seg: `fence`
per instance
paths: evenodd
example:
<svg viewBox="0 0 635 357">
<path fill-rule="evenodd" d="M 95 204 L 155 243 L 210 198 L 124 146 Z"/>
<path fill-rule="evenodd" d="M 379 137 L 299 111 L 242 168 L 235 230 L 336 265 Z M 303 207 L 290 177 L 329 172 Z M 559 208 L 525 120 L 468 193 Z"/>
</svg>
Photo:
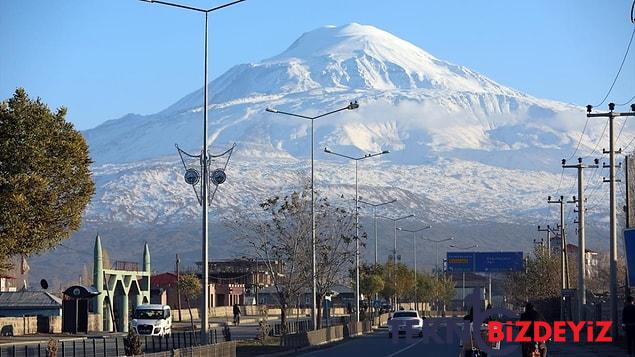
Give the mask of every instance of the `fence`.
<svg viewBox="0 0 635 357">
<path fill-rule="evenodd" d="M 154 357 L 174 357 L 178 356 L 199 357 L 215 356 L 216 357 L 236 357 L 236 342 L 224 342 L 218 344 L 186 348 L 163 352 L 158 353 L 146 354 L 143 356 Z"/>
<path fill-rule="evenodd" d="M 305 332 L 312 330 L 313 324 L 311 320 L 293 320 L 289 321 L 286 321 L 285 326 L 286 324 L 286 333 L 291 334 Z M 274 336 L 282 336 L 282 323 L 277 323 L 270 326 L 269 335 Z"/>
<path fill-rule="evenodd" d="M 57 357 L 95 357 L 118 356 L 125 354 L 124 345 L 124 336 L 112 337 L 70 340 L 57 342 Z M 153 353 L 178 349 L 200 346 L 200 334 L 195 332 L 174 332 L 170 335 L 165 337 L 153 336 L 140 336 L 142 344 L 142 349 L 144 353 Z M 0 346 L 0 357 L 43 357 L 47 356 L 47 343 L 32 343 L 30 344 L 7 346 Z M 208 340 L 210 344 L 216 344 L 219 342 L 216 330 L 210 330 Z"/>
</svg>

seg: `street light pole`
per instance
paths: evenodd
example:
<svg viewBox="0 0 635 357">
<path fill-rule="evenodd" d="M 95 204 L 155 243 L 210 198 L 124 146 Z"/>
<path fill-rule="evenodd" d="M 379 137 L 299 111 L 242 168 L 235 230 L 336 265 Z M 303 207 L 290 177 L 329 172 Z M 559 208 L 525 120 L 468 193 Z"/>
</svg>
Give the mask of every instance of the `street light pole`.
<svg viewBox="0 0 635 357">
<path fill-rule="evenodd" d="M 377 218 L 376 209 L 381 206 L 393 203 L 397 201 L 396 199 L 391 199 L 393 200 L 383 202 L 375 203 L 368 202 L 360 199 L 359 203 L 365 204 L 370 206 L 374 209 L 373 210 L 374 234 L 375 238 L 374 264 L 377 265 L 378 263 L 378 239 L 377 222 Z"/>
<path fill-rule="evenodd" d="M 208 278 L 209 272 L 208 261 L 209 257 L 208 246 L 208 229 L 209 199 L 208 194 L 209 176 L 207 171 L 208 157 L 207 149 L 208 143 L 208 14 L 211 12 L 245 1 L 246 0 L 237 0 L 222 5 L 207 9 L 194 7 L 168 2 L 156 0 L 139 0 L 145 2 L 152 3 L 189 10 L 205 14 L 204 39 L 204 111 L 203 109 L 204 116 L 203 145 L 201 158 L 202 164 L 202 187 L 201 191 L 202 199 L 202 278 L 203 282 L 202 287 L 201 312 L 201 342 L 208 343 L 209 291 L 209 285 Z"/>
<path fill-rule="evenodd" d="M 418 306 L 417 273 L 417 261 L 416 238 L 416 233 L 422 231 L 426 229 L 430 229 L 432 227 L 429 225 L 418 229 L 412 230 L 401 228 L 396 229 L 402 231 L 412 233 L 413 242 L 414 258 L 414 290 L 415 306 L 415 310 L 419 311 L 418 310 Z"/>
<path fill-rule="evenodd" d="M 452 237 L 450 238 L 448 238 L 440 240 L 435 240 L 427 238 L 423 238 L 431 242 L 435 243 L 436 247 L 436 260 L 435 267 L 437 275 L 439 275 L 438 257 L 438 253 L 439 243 L 441 243 L 455 239 Z"/>
<path fill-rule="evenodd" d="M 403 216 L 399 217 L 390 217 L 379 215 L 378 217 L 393 221 L 394 225 L 394 237 L 393 260 L 393 283 L 395 287 L 395 297 L 394 295 L 395 309 L 396 309 L 398 304 L 398 300 L 396 292 L 396 283 L 397 261 L 397 221 L 398 221 L 416 216 L 413 214 Z"/>
<path fill-rule="evenodd" d="M 316 257 L 316 232 L 315 209 L 315 204 L 314 195 L 315 191 L 314 186 L 314 122 L 315 120 L 341 111 L 358 109 L 359 105 L 356 100 L 345 107 L 315 116 L 307 116 L 294 113 L 286 112 L 270 108 L 266 108 L 266 112 L 285 115 L 310 120 L 311 124 L 311 197 L 311 224 L 312 238 L 311 242 L 312 260 L 312 315 L 313 329 L 317 329 L 318 325 L 317 316 L 317 303 L 316 299 L 317 291 L 317 280 Z"/>
<path fill-rule="evenodd" d="M 355 237 L 355 259 L 356 281 L 356 321 L 359 322 L 360 309 L 359 302 L 360 295 L 359 278 L 359 206 L 358 183 L 358 162 L 362 160 L 378 156 L 389 153 L 387 150 L 377 153 L 367 154 L 360 157 L 354 157 L 334 152 L 325 147 L 324 152 L 330 154 L 342 157 L 351 160 L 355 162 Z"/>
</svg>

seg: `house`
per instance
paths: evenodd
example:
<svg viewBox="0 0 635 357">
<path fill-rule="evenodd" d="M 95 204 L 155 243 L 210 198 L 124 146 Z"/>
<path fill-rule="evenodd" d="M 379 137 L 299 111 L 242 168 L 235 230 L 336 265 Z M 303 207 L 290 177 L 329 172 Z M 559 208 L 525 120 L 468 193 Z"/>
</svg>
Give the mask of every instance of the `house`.
<svg viewBox="0 0 635 357">
<path fill-rule="evenodd" d="M 7 275 L 0 275 L 0 292 L 13 292 L 17 291 L 16 281 L 15 277 L 14 277 Z"/>
<path fill-rule="evenodd" d="M 592 278 L 598 276 L 598 266 L 599 262 L 598 257 L 598 253 L 589 249 L 585 249 L 585 273 L 587 277 Z M 567 244 L 566 250 L 569 257 L 574 257 L 575 261 L 577 261 L 578 253 L 579 250 L 577 245 L 571 244 Z"/>
<path fill-rule="evenodd" d="M 230 306 L 234 304 L 244 305 L 245 284 L 226 282 L 212 282 L 215 278 L 210 277 L 209 290 L 209 307 L 226 306 Z M 177 284 L 178 280 L 175 272 L 167 272 L 154 275 L 150 278 L 151 284 L 151 292 L 153 301 L 164 302 L 171 306 L 173 309 L 177 309 L 179 306 L 177 291 Z M 181 295 L 181 308 L 187 307 L 185 298 Z M 190 306 L 199 306 L 199 301 L 190 301 Z"/>
<path fill-rule="evenodd" d="M 62 299 L 45 291 L 15 291 L 13 292 L 0 292 L 0 317 L 43 316 L 62 316 Z"/>
<path fill-rule="evenodd" d="M 351 305 L 355 305 L 355 292 L 352 288 L 342 284 L 334 284 L 330 295 L 331 299 L 331 307 L 345 307 L 350 303 Z M 265 287 L 259 290 L 258 297 L 258 304 L 269 305 L 278 305 L 277 289 L 273 286 Z M 291 307 L 310 307 L 312 303 L 311 294 L 311 290 L 307 288 L 302 291 L 299 296 L 292 299 L 289 303 Z"/>
</svg>

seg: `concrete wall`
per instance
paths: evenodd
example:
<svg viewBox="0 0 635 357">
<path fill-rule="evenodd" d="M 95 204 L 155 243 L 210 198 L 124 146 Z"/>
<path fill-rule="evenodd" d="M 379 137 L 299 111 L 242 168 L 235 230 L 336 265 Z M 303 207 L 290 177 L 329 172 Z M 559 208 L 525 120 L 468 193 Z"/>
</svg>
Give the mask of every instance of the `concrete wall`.
<svg viewBox="0 0 635 357">
<path fill-rule="evenodd" d="M 344 325 L 337 325 L 316 330 L 307 332 L 288 334 L 282 337 L 281 345 L 295 349 L 311 346 L 315 346 L 342 340 L 342 339 L 360 335 L 366 333 L 372 332 L 373 324 L 369 321 L 362 321 L 360 322 L 354 322 Z M 386 316 L 383 315 L 376 320 L 387 321 L 387 313 Z"/>
<path fill-rule="evenodd" d="M 6 317 L 0 318 L 0 335 L 10 335 L 17 336 L 24 335 L 33 334 L 37 333 L 37 316 L 29 316 L 27 317 Z"/>
</svg>

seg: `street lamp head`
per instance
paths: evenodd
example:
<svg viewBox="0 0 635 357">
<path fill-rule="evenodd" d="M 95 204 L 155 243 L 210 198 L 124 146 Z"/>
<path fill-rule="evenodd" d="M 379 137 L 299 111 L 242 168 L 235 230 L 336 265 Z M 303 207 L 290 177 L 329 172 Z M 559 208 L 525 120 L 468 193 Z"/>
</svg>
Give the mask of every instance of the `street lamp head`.
<svg viewBox="0 0 635 357">
<path fill-rule="evenodd" d="M 326 153 L 332 153 L 331 149 L 330 151 L 326 146 L 324 149 L 325 154 Z"/>
<path fill-rule="evenodd" d="M 278 110 L 267 107 L 266 110 L 267 112 L 274 113 L 278 113 Z"/>
<path fill-rule="evenodd" d="M 350 103 L 347 107 L 348 110 L 353 110 L 359 108 L 359 105 L 357 101 L 353 101 L 355 102 L 350 102 Z"/>
<path fill-rule="evenodd" d="M 388 150 L 384 150 L 380 153 L 383 154 L 387 154 L 391 152 Z"/>
</svg>

